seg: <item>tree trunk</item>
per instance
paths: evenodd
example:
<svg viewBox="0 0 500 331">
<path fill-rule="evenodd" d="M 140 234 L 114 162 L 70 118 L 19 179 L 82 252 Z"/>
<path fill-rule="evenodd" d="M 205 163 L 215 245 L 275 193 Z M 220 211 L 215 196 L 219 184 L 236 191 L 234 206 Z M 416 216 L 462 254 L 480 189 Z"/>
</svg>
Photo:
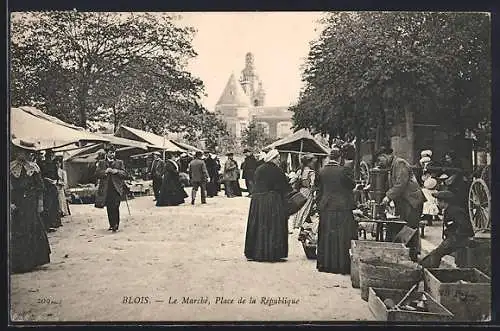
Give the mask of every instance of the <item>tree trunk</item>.
<svg viewBox="0 0 500 331">
<path fill-rule="evenodd" d="M 356 181 L 360 176 L 360 172 L 361 150 L 361 138 L 359 122 L 355 116 L 354 120 L 355 119 L 354 123 L 355 125 L 354 129 L 355 139 L 355 148 L 354 177 Z M 354 104 L 354 111 L 356 115 L 358 110 L 356 104 Z"/>
<path fill-rule="evenodd" d="M 79 125 L 85 129 L 87 128 L 87 121 L 88 117 L 86 103 L 86 99 L 88 91 L 88 87 L 84 86 L 83 85 L 80 89 L 78 96 L 78 105 L 79 117 L 80 121 Z"/>
<path fill-rule="evenodd" d="M 408 143 L 407 157 L 407 161 L 411 164 L 415 164 L 415 145 L 414 128 L 414 124 L 413 113 L 410 109 L 410 105 L 405 105 L 405 109 L 406 129 L 406 135 Z"/>
</svg>

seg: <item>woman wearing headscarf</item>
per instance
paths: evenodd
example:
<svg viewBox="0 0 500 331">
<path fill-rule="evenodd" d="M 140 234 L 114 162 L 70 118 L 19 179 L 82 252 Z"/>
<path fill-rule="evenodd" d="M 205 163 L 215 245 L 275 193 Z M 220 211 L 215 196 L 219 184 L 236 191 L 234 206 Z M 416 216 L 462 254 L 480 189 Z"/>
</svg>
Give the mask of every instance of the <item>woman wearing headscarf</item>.
<svg viewBox="0 0 500 331">
<path fill-rule="evenodd" d="M 288 212 L 286 206 L 286 196 L 292 189 L 283 170 L 279 167 L 280 161 L 280 156 L 278 151 L 273 149 L 266 155 L 265 162 L 257 168 L 254 179 L 255 179 L 254 191 L 251 198 L 246 233 L 244 254 L 249 260 L 274 262 L 282 260 L 288 256 Z"/>
<path fill-rule="evenodd" d="M 353 195 L 353 191 L 355 184 L 352 168 L 341 165 L 341 151 L 338 147 L 333 147 L 328 162 L 320 171 L 318 177 L 318 194 L 317 198 L 318 204 L 319 218 L 317 256 L 317 269 L 321 272 L 327 272 L 341 274 L 348 274 L 350 271 L 350 262 L 349 251 L 352 238 L 357 240 L 357 230 L 352 211 L 355 207 Z"/>
<path fill-rule="evenodd" d="M 35 267 L 50 263 L 50 247 L 43 223 L 39 216 L 40 208 L 39 199 L 44 187 L 39 166 L 34 162 L 29 161 L 29 152 L 36 149 L 35 144 L 14 138 L 12 142 L 13 144 L 12 151 L 15 156 L 15 160 L 10 163 L 10 242 L 9 258 L 11 273 L 18 273 L 32 271 Z"/>
<path fill-rule="evenodd" d="M 314 197 L 315 173 L 314 168 L 315 158 L 313 154 L 307 154 L 302 157 L 301 162 L 301 166 L 296 175 L 296 180 L 294 183 L 294 188 L 300 192 L 307 200 L 306 204 L 295 214 L 293 224 L 293 228 L 296 229 L 301 228 L 303 223 L 309 216 L 310 211 L 313 204 Z"/>
</svg>

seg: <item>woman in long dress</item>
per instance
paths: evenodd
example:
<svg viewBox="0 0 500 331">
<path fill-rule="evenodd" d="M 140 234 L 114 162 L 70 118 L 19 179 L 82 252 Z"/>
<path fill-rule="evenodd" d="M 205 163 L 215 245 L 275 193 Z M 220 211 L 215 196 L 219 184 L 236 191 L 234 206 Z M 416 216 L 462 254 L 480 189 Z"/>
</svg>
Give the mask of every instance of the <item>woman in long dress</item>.
<svg viewBox="0 0 500 331">
<path fill-rule="evenodd" d="M 173 155 L 168 152 L 167 157 L 165 164 L 165 168 L 161 186 L 159 198 L 156 203 L 156 206 L 176 206 L 181 204 L 185 202 L 184 198 L 188 197 L 180 181 L 179 172 L 179 167 L 173 159 Z"/>
<path fill-rule="evenodd" d="M 288 212 L 286 206 L 286 196 L 292 189 L 283 170 L 279 167 L 280 155 L 276 150 L 271 150 L 266 157 L 265 163 L 259 166 L 255 173 L 255 178 L 254 191 L 251 197 L 246 233 L 244 254 L 248 260 L 273 262 L 280 261 L 288 256 Z"/>
<path fill-rule="evenodd" d="M 352 238 L 357 240 L 357 230 L 352 211 L 355 207 L 353 195 L 353 189 L 355 186 L 354 176 L 351 168 L 341 165 L 341 154 L 340 149 L 334 147 L 331 152 L 330 159 L 328 163 L 321 169 L 318 176 L 318 201 L 319 219 L 317 257 L 317 269 L 321 272 L 327 272 L 339 274 L 349 274 L 350 270 L 350 262 L 349 251 Z"/>
<path fill-rule="evenodd" d="M 35 267 L 50 263 L 50 247 L 44 226 L 39 214 L 41 206 L 39 204 L 40 197 L 43 192 L 43 182 L 39 166 L 34 162 L 29 161 L 29 150 L 34 150 L 36 145 L 13 138 L 13 143 L 12 152 L 16 155 L 16 159 L 10 163 L 10 241 L 9 260 L 11 272 L 16 273 L 32 271 Z"/>
<path fill-rule="evenodd" d="M 315 176 L 314 165 L 315 159 L 314 155 L 310 154 L 306 154 L 301 160 L 302 165 L 297 174 L 297 178 L 295 182 L 295 189 L 296 189 L 307 198 L 306 204 L 295 214 L 293 222 L 293 228 L 297 229 L 301 228 L 303 223 L 309 216 L 311 209 L 313 205 L 314 195 Z"/>
<path fill-rule="evenodd" d="M 70 212 L 68 203 L 66 198 L 67 180 L 67 175 L 66 171 L 62 168 L 62 158 L 57 158 L 56 161 L 58 168 L 58 174 L 59 178 L 57 182 L 58 196 L 59 203 L 60 213 L 62 217 L 70 215 Z"/>
</svg>

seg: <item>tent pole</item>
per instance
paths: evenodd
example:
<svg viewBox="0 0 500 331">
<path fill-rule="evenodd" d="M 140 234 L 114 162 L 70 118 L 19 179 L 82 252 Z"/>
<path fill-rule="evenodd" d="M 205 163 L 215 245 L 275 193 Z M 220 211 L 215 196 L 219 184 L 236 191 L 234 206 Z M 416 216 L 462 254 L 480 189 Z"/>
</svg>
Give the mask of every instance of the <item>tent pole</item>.
<svg viewBox="0 0 500 331">
<path fill-rule="evenodd" d="M 302 155 L 303 149 L 303 140 L 301 139 L 300 147 L 300 151 L 299 156 L 300 158 L 301 153 Z"/>
</svg>

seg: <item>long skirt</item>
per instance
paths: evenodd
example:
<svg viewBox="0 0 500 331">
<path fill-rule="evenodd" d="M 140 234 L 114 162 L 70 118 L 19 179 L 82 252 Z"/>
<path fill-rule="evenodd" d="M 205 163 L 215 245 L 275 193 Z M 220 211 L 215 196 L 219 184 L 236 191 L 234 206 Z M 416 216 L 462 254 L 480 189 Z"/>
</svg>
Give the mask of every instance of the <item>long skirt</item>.
<svg viewBox="0 0 500 331">
<path fill-rule="evenodd" d="M 218 178 L 215 177 L 217 176 L 211 176 L 210 180 L 211 181 L 207 183 L 207 196 L 209 197 L 213 197 L 218 195 L 219 189 L 220 184 L 218 182 Z"/>
<path fill-rule="evenodd" d="M 283 198 L 278 192 L 266 192 L 264 193 L 257 193 L 253 194 L 251 199 L 248 217 L 244 253 L 247 259 L 258 261 L 278 261 L 288 256 L 288 240 L 287 217 Z"/>
<path fill-rule="evenodd" d="M 307 199 L 307 201 L 303 207 L 294 215 L 293 223 L 293 227 L 296 229 L 301 228 L 304 221 L 308 218 L 312 208 L 314 200 L 313 195 L 313 191 L 308 188 L 301 188 L 300 191 Z"/>
<path fill-rule="evenodd" d="M 318 231 L 317 262 L 317 269 L 322 272 L 326 272 L 338 274 L 350 274 L 350 262 L 349 251 L 352 239 L 357 239 L 357 233 L 354 218 L 351 210 L 344 211 L 320 211 L 320 217 Z"/>
<path fill-rule="evenodd" d="M 183 187 L 180 182 L 179 178 L 172 177 L 168 177 L 163 179 L 162 185 L 160 191 L 159 198 L 156 203 L 156 206 L 176 206 L 181 204 L 185 202 L 184 198 L 188 197 Z"/>
<path fill-rule="evenodd" d="M 69 207 L 67 201 L 64 188 L 60 187 L 58 187 L 58 192 L 59 208 L 61 216 L 66 216 L 70 215 Z"/>
<path fill-rule="evenodd" d="M 43 221 L 46 229 L 50 228 L 54 228 L 58 227 L 62 225 L 61 220 L 59 209 L 59 198 L 57 189 L 56 185 L 52 184 L 47 181 L 44 181 L 45 189 L 43 195 Z"/>
<path fill-rule="evenodd" d="M 42 222 L 38 214 L 37 209 L 38 199 L 34 197 L 26 197 L 13 213 L 11 218 L 10 233 L 10 253 L 9 260 L 12 273 L 19 273 L 32 271 L 35 267 L 50 263 L 50 254 L 51 252 L 48 239 Z"/>
</svg>

